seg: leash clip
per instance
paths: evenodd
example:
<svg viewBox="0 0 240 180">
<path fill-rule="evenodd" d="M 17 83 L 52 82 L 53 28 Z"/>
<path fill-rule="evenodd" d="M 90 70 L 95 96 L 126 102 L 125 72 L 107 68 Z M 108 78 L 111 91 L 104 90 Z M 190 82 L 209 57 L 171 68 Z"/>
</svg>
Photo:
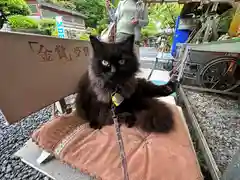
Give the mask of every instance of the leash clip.
<svg viewBox="0 0 240 180">
<path fill-rule="evenodd" d="M 124 97 L 119 94 L 120 93 L 115 92 L 111 94 L 111 98 L 112 102 L 116 107 L 120 105 L 124 100 Z"/>
</svg>

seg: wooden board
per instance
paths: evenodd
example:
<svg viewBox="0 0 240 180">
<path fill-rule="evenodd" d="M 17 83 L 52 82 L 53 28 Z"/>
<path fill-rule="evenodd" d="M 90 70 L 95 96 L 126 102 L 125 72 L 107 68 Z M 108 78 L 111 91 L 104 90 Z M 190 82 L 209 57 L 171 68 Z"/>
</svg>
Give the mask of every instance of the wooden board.
<svg viewBox="0 0 240 180">
<path fill-rule="evenodd" d="M 26 143 L 25 146 L 15 153 L 15 156 L 20 157 L 22 161 L 30 166 L 46 175 L 51 178 L 55 180 L 90 180 L 92 179 L 88 176 L 83 174 L 79 171 L 70 167 L 71 166 L 62 163 L 58 160 L 54 159 L 44 164 L 40 165 L 39 165 L 36 160 L 40 155 L 42 151 L 35 143 L 34 144 L 30 138 Z"/>
<path fill-rule="evenodd" d="M 176 105 L 176 102 L 174 97 L 172 96 L 168 96 L 164 97 L 156 98 L 164 102 Z M 180 108 L 180 107 L 179 106 L 179 108 Z"/>
<path fill-rule="evenodd" d="M 3 32 L 0 32 L 0 48 L 1 52 L 0 69 L 0 80 L 3 84 L 0 89 L 0 108 L 9 123 L 13 123 L 19 121 L 23 118 L 45 107 L 74 92 L 81 76 L 87 69 L 89 59 L 92 51 L 89 42 L 77 40 L 63 39 L 46 36 Z"/>
</svg>

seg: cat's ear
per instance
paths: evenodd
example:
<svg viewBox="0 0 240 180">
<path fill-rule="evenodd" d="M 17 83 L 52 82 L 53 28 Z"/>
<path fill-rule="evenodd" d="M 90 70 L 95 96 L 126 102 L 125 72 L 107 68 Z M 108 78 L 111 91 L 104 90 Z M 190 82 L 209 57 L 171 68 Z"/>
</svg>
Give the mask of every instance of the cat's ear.
<svg viewBox="0 0 240 180">
<path fill-rule="evenodd" d="M 124 49 L 131 51 L 133 51 L 134 46 L 134 42 L 135 36 L 134 35 L 130 35 L 124 42 L 123 40 L 123 45 Z"/>
<path fill-rule="evenodd" d="M 89 36 L 91 44 L 95 53 L 97 52 L 101 52 L 103 47 L 102 43 L 98 40 L 99 39 L 94 36 L 91 35 Z"/>
</svg>

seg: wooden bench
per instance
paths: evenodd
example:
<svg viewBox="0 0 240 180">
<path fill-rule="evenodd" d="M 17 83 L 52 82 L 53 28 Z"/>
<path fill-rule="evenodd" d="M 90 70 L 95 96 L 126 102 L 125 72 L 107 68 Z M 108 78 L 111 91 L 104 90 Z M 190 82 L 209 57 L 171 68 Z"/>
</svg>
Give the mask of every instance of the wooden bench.
<svg viewBox="0 0 240 180">
<path fill-rule="evenodd" d="M 25 117 L 49 105 L 53 104 L 57 101 L 61 100 L 61 105 L 64 106 L 64 102 L 63 98 L 74 93 L 75 88 L 81 76 L 87 69 L 89 58 L 91 55 L 91 48 L 89 42 L 85 41 L 72 40 L 68 39 L 61 39 L 50 37 L 25 34 L 10 33 L 0 32 L 0 49 L 1 53 L 0 68 L 0 81 L 5 85 L 0 88 L 0 109 L 3 113 L 6 119 L 7 123 L 11 124 L 18 122 Z M 30 141 L 28 141 L 24 147 L 14 154 L 20 158 L 26 163 L 42 172 L 53 179 L 61 180 L 78 179 L 85 180 L 91 177 L 84 175 L 80 172 L 75 170 L 55 159 L 46 164 L 42 165 L 37 163 L 36 159 L 40 156 L 42 152 L 40 148 Z M 174 102 L 172 98 L 166 97 L 165 100 Z M 186 124 L 184 117 L 182 116 L 182 123 Z M 188 132 L 187 127 L 183 130 Z M 191 141 L 190 135 L 189 140 Z"/>
</svg>

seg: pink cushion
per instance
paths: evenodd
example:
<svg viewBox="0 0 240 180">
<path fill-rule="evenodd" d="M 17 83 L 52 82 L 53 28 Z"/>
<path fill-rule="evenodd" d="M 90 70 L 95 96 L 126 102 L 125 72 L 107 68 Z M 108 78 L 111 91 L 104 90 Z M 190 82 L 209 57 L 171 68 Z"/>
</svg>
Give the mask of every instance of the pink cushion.
<svg viewBox="0 0 240 180">
<path fill-rule="evenodd" d="M 47 123 L 35 132 L 32 137 L 37 144 L 48 151 L 54 153 L 56 157 L 76 168 L 91 175 L 96 175 L 99 179 L 108 180 L 122 180 L 123 176 L 121 166 L 121 162 L 119 156 L 119 149 L 116 140 L 115 130 L 113 126 L 107 126 L 99 130 L 91 129 L 88 124 L 85 123 L 77 117 L 73 114 L 52 119 L 51 121 Z M 123 138 L 128 165 L 128 169 L 130 180 L 203 180 L 202 175 L 191 142 L 188 130 L 176 106 L 171 106 L 175 116 L 175 129 L 171 132 L 167 134 L 149 134 L 135 128 L 128 128 L 124 126 L 121 126 L 121 131 Z"/>
</svg>

